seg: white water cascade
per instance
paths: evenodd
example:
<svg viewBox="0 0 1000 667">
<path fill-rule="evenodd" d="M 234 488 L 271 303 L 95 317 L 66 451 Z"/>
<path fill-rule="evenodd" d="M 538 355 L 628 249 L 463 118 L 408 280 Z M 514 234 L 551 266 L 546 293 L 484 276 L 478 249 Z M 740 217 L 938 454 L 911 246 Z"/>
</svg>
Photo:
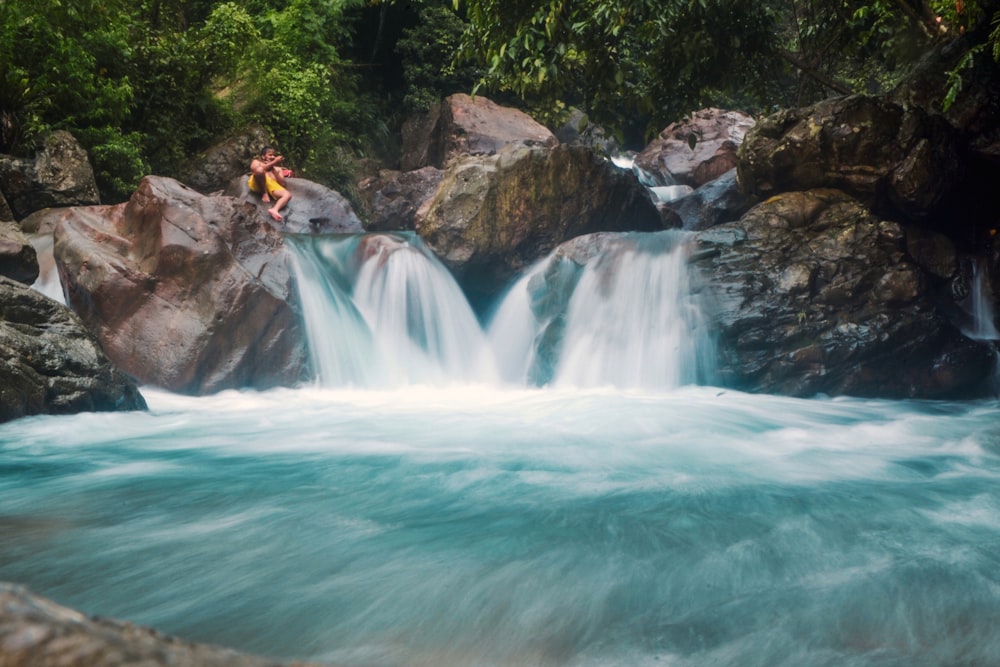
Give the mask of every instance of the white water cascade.
<svg viewBox="0 0 1000 667">
<path fill-rule="evenodd" d="M 508 380 L 519 374 L 528 382 L 580 387 L 614 386 L 621 388 L 670 389 L 710 378 L 712 365 L 712 348 L 699 305 L 690 290 L 686 264 L 685 235 L 679 231 L 654 234 L 607 234 L 582 239 L 582 257 L 573 262 L 559 250 L 535 267 L 511 289 L 490 326 L 490 335 L 499 357 L 507 360 Z"/>
<path fill-rule="evenodd" d="M 493 382 L 497 378 L 492 353 L 472 311 L 451 275 L 412 233 L 324 237 L 287 237 L 295 253 L 295 265 L 313 362 L 321 386 L 390 387 L 457 382 Z"/>
<path fill-rule="evenodd" d="M 971 319 L 971 324 L 964 332 L 966 336 L 976 340 L 1000 340 L 1000 333 L 995 324 L 994 296 L 988 280 L 988 273 L 980 266 L 981 262 L 977 260 L 971 263 L 971 278 L 969 288 L 969 294 L 964 301 L 965 309 Z"/>
<path fill-rule="evenodd" d="M 373 387 L 460 383 L 535 385 L 669 389 L 706 379 L 711 365 L 711 346 L 687 280 L 683 234 L 668 232 L 656 234 L 603 234 L 580 238 L 570 251 L 556 251 L 514 284 L 497 308 L 486 336 L 453 277 L 415 235 L 398 233 L 334 237 L 290 237 L 313 360 L 320 385 Z"/>
</svg>

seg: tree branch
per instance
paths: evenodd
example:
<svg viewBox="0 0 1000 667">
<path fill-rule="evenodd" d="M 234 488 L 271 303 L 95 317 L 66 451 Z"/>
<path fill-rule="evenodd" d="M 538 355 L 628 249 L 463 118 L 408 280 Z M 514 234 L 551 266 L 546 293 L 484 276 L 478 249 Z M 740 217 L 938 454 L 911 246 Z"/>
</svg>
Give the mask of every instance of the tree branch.
<svg viewBox="0 0 1000 667">
<path fill-rule="evenodd" d="M 835 80 L 807 65 L 792 53 L 786 50 L 782 50 L 781 55 L 785 60 L 808 76 L 827 88 L 842 94 L 851 94 L 853 91 L 850 87 Z"/>
</svg>

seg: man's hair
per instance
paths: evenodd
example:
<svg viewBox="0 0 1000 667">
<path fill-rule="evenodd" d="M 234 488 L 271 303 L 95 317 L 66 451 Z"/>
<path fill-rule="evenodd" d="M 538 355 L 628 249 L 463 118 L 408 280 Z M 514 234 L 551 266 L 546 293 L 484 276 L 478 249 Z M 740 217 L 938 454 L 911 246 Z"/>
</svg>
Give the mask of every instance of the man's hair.
<svg viewBox="0 0 1000 667">
<path fill-rule="evenodd" d="M 270 150 L 274 150 L 274 146 L 266 145 L 261 148 L 260 153 L 263 156 L 266 152 Z"/>
</svg>

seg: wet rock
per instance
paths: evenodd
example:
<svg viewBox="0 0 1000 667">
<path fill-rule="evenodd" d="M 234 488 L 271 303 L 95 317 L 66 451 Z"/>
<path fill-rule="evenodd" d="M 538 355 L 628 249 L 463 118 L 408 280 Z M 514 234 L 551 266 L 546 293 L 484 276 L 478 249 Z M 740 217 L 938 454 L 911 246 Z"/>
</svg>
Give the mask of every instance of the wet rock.
<svg viewBox="0 0 1000 667">
<path fill-rule="evenodd" d="M 509 145 L 496 156 L 470 157 L 452 164 L 437 191 L 417 214 L 417 231 L 431 249 L 456 275 L 467 292 L 489 296 L 500 291 L 515 275 L 570 238 L 599 231 L 661 230 L 664 226 L 648 194 L 630 171 L 621 170 L 584 147 L 564 146 L 550 149 L 535 146 Z"/>
<path fill-rule="evenodd" d="M 493 155 L 510 143 L 531 143 L 551 147 L 559 143 L 552 132 L 520 110 L 499 105 L 483 96 L 472 97 L 460 93 L 448 97 L 425 114 L 404 123 L 401 170 L 408 171 L 428 166 L 444 169 L 456 157 L 471 155 Z"/>
<path fill-rule="evenodd" d="M 737 149 L 743 141 L 746 134 L 756 121 L 753 117 L 741 112 L 711 108 L 701 110 L 682 120 L 670 125 L 635 158 L 635 166 L 656 179 L 658 185 L 687 185 L 696 188 L 716 179 L 735 167 L 737 163 Z"/>
<path fill-rule="evenodd" d="M 306 377 L 308 362 L 289 259 L 280 234 L 251 205 L 230 197 L 206 197 L 170 178 L 146 177 L 128 202 L 114 206 L 69 208 L 55 230 L 54 254 L 68 303 L 97 335 L 111 360 L 141 382 L 188 394 L 202 394 L 240 387 L 263 388 L 293 384 Z"/>
<path fill-rule="evenodd" d="M 584 146 L 604 156 L 611 156 L 621 152 L 619 143 L 601 127 L 593 123 L 584 112 L 576 108 L 571 108 L 565 121 L 553 131 L 560 144 Z"/>
<path fill-rule="evenodd" d="M 0 156 L 0 186 L 15 219 L 20 219 L 35 211 L 48 207 L 55 207 L 98 204 L 100 200 L 93 171 L 86 152 L 70 133 L 63 131 L 56 131 L 45 136 L 34 158 L 19 158 L 8 156 Z"/>
<path fill-rule="evenodd" d="M 714 329 L 718 331 L 719 365 L 726 385 L 750 391 L 805 396 L 819 393 L 890 398 L 958 398 L 982 391 L 993 369 L 992 347 L 969 339 L 944 315 L 952 299 L 947 278 L 955 274 L 954 254 L 943 252 L 928 256 L 923 239 L 912 239 L 915 257 L 910 252 L 910 239 L 902 225 L 878 219 L 852 197 L 834 189 L 781 194 L 753 208 L 741 220 L 698 233 L 692 263 L 704 280 L 701 288 L 709 303 Z"/>
<path fill-rule="evenodd" d="M 30 286 L 39 276 L 39 266 L 36 253 L 28 238 L 21 230 L 16 223 L 0 221 L 0 275 L 6 276 Z"/>
<path fill-rule="evenodd" d="M 181 181 L 203 194 L 210 194 L 224 190 L 231 182 L 241 175 L 249 173 L 250 162 L 259 155 L 262 147 L 270 143 L 269 136 L 266 130 L 259 126 L 251 126 L 241 133 L 218 142 L 190 161 L 188 170 L 179 177 Z"/>
<path fill-rule="evenodd" d="M 102 617 L 90 617 L 34 594 L 22 586 L 0 582 L 0 666 L 9 667 L 281 667 L 284 663 L 271 659 L 246 655 L 230 649 L 204 644 L 191 643 L 132 623 Z M 310 667 L 304 663 L 287 663 L 287 667 Z"/>
<path fill-rule="evenodd" d="M 732 169 L 720 177 L 708 182 L 687 195 L 661 205 L 679 216 L 682 228 L 688 230 L 704 230 L 716 225 L 737 220 L 750 209 L 753 200 L 742 192 L 738 182 L 736 169 Z"/>
<path fill-rule="evenodd" d="M 366 179 L 359 184 L 359 189 L 367 210 L 367 230 L 376 231 L 413 230 L 415 226 L 415 216 L 419 207 L 433 196 L 443 177 L 444 171 L 433 167 L 423 168 L 405 172 L 386 170 L 380 171 L 377 176 Z"/>
<path fill-rule="evenodd" d="M 0 192 L 0 222 L 12 222 L 16 220 L 1 190 Z"/>
<path fill-rule="evenodd" d="M 64 306 L 21 284 L 5 277 L 0 277 L 0 355 L 5 360 L 0 366 L 0 422 L 36 414 L 67 414 L 88 411 L 142 410 L 146 405 L 133 380 L 114 367 L 104 353 L 98 341 L 75 314 Z"/>
<path fill-rule="evenodd" d="M 781 111 L 758 122 L 748 134 L 740 149 L 738 171 L 740 183 L 747 193 L 765 198 L 778 193 L 823 188 L 836 188 L 848 193 L 882 216 L 919 222 L 928 219 L 944 204 L 963 175 L 955 130 L 942 117 L 930 115 L 918 108 L 906 108 L 879 98 L 857 95 L 830 99 L 806 108 Z"/>
<path fill-rule="evenodd" d="M 270 205 L 263 203 L 261 197 L 250 192 L 248 185 L 249 172 L 239 176 L 230 182 L 225 191 L 225 195 L 250 203 L 257 208 L 260 218 L 282 232 L 306 234 L 341 233 L 360 233 L 364 230 L 360 220 L 347 199 L 339 193 L 320 184 L 307 179 L 295 177 L 286 179 L 286 186 L 293 198 L 281 212 L 283 219 L 280 223 L 273 223 L 267 211 Z"/>
</svg>

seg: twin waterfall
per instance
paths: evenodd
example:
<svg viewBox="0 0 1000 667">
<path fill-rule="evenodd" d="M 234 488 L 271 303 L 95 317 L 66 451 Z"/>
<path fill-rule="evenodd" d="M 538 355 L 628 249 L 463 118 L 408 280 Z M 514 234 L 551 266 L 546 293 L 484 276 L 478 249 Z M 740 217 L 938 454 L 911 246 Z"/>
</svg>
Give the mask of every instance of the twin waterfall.
<svg viewBox="0 0 1000 667">
<path fill-rule="evenodd" d="M 290 236 L 313 362 L 320 386 L 382 388 L 429 384 L 472 383 L 512 386 L 564 385 L 578 387 L 608 386 L 658 390 L 711 381 L 712 349 L 698 306 L 689 290 L 683 232 L 596 235 L 578 240 L 577 251 L 558 250 L 532 268 L 512 286 L 496 308 L 485 331 L 450 273 L 412 232 L 331 237 Z"/>
</svg>

